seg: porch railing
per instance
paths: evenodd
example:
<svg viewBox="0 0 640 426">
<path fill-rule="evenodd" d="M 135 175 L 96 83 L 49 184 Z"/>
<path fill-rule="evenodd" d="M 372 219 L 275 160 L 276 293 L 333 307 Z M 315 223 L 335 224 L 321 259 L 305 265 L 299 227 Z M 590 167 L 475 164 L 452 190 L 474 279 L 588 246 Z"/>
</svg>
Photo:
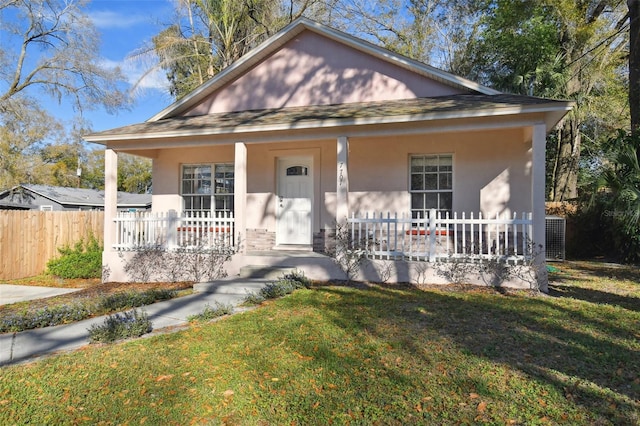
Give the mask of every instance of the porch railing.
<svg viewBox="0 0 640 426">
<path fill-rule="evenodd" d="M 531 242 L 532 228 L 532 218 L 531 213 L 483 217 L 481 213 L 467 215 L 454 213 L 452 216 L 431 210 L 425 218 L 414 218 L 409 214 L 374 213 L 354 214 L 348 219 L 348 244 L 353 249 L 362 249 L 368 258 L 380 259 L 436 261 L 454 258 L 478 259 L 495 258 L 518 261 L 531 258 L 533 249 Z"/>
<path fill-rule="evenodd" d="M 162 213 L 136 212 L 119 212 L 114 220 L 116 229 L 116 241 L 112 248 L 119 250 L 139 250 L 151 248 L 160 248 L 169 250 L 202 248 L 207 249 L 215 248 L 220 249 L 234 247 L 234 219 L 232 213 L 218 213 L 214 215 L 207 213 L 184 213 L 180 216 L 174 212 Z"/>
</svg>

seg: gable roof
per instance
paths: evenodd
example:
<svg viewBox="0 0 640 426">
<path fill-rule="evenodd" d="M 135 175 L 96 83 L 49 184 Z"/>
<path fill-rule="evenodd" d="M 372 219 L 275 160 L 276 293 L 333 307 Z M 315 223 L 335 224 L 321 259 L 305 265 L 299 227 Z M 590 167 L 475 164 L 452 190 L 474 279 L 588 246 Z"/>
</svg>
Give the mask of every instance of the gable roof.
<svg viewBox="0 0 640 426">
<path fill-rule="evenodd" d="M 70 205 L 75 206 L 100 207 L 104 207 L 104 191 L 95 189 L 62 187 L 45 185 L 26 184 L 22 184 L 0 193 L 0 197 L 4 196 L 10 192 L 14 192 L 21 188 L 61 205 L 66 206 Z M 119 191 L 117 203 L 119 207 L 146 207 L 151 205 L 151 194 L 136 194 Z"/>
<path fill-rule="evenodd" d="M 261 62 L 305 30 L 311 31 L 377 58 L 447 85 L 477 94 L 496 95 L 500 92 L 469 80 L 452 74 L 388 50 L 303 17 L 296 20 L 255 48 L 241 58 L 187 95 L 161 111 L 147 121 L 152 122 L 177 116 L 191 109 L 201 102 L 208 96 L 225 85 L 235 80 Z"/>
</svg>

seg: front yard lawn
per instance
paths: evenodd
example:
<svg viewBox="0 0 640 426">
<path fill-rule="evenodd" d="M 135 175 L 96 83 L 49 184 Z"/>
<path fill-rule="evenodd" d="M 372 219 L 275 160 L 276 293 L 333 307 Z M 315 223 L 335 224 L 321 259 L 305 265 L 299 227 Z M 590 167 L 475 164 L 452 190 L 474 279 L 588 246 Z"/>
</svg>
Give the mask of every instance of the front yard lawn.
<svg viewBox="0 0 640 426">
<path fill-rule="evenodd" d="M 82 350 L 0 370 L 0 424 L 300 424 L 636 424 L 640 423 L 640 284 L 637 270 L 589 263 L 557 265 L 550 296 L 533 296 L 526 292 L 501 292 L 479 288 L 417 288 L 410 286 L 318 286 L 263 304 L 261 308 L 229 316 L 213 323 L 197 323 L 186 330 L 113 345 L 89 346 Z"/>
</svg>

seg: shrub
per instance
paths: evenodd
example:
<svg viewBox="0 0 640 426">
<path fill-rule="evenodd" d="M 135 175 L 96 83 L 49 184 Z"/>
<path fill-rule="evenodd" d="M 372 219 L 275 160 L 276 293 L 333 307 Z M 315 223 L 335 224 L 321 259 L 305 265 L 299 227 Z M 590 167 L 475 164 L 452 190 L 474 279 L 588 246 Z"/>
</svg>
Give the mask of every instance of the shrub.
<svg viewBox="0 0 640 426">
<path fill-rule="evenodd" d="M 133 308 L 154 303 L 158 301 L 167 300 L 175 297 L 176 293 L 176 290 L 156 289 L 151 289 L 140 293 L 131 291 L 113 294 L 106 296 L 99 301 L 99 309 L 102 311 L 115 311 L 124 309 Z"/>
<path fill-rule="evenodd" d="M 232 305 L 222 304 L 217 301 L 213 307 L 207 304 L 202 312 L 198 314 L 187 317 L 188 322 L 197 321 L 207 321 L 226 315 L 232 314 L 234 309 Z"/>
<path fill-rule="evenodd" d="M 283 275 L 282 279 L 291 281 L 295 282 L 296 289 L 303 288 L 307 288 L 311 287 L 311 280 L 304 275 L 304 272 L 297 269 Z"/>
<path fill-rule="evenodd" d="M 86 319 L 94 315 L 99 315 L 124 309 L 133 308 L 154 303 L 158 301 L 171 299 L 176 296 L 176 290 L 151 289 L 141 293 L 127 292 L 104 296 L 95 302 L 89 301 L 67 305 L 48 307 L 32 312 L 26 311 L 16 315 L 3 316 L 0 320 L 0 333 L 15 332 L 63 324 Z"/>
<path fill-rule="evenodd" d="M 268 299 L 272 299 L 285 296 L 291 293 L 297 289 L 305 288 L 309 288 L 312 282 L 299 271 L 294 271 L 284 275 L 275 282 L 269 283 L 258 292 L 250 294 L 245 298 L 244 303 L 247 304 L 259 304 Z"/>
<path fill-rule="evenodd" d="M 110 343 L 119 340 L 134 337 L 139 337 L 144 334 L 149 333 L 152 329 L 152 324 L 145 312 L 136 310 L 126 312 L 113 315 L 109 315 L 101 325 L 95 324 L 88 329 L 91 342 L 97 342 Z"/>
<path fill-rule="evenodd" d="M 102 274 L 102 253 L 103 249 L 101 244 L 92 234 L 87 241 L 81 240 L 76 243 L 72 249 L 69 245 L 58 249 L 61 256 L 58 258 L 50 260 L 47 264 L 47 272 L 58 277 L 67 279 L 84 278 L 100 278 Z"/>
<path fill-rule="evenodd" d="M 24 312 L 18 315 L 4 316 L 0 322 L 0 333 L 13 332 L 18 332 L 26 330 L 51 326 L 82 320 L 92 316 L 92 309 L 90 305 L 86 304 L 77 303 L 72 305 L 64 305 L 52 307 L 48 307 L 32 312 Z"/>
</svg>

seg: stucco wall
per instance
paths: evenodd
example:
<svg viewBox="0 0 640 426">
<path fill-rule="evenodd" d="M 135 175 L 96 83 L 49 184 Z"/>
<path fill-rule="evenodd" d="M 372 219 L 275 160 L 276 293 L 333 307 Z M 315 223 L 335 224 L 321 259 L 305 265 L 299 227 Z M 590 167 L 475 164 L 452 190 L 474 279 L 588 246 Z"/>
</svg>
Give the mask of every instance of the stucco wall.
<svg viewBox="0 0 640 426">
<path fill-rule="evenodd" d="M 152 209 L 155 212 L 167 212 L 171 210 L 181 211 L 182 207 L 182 200 L 180 194 L 181 164 L 193 164 L 234 163 L 234 145 L 217 146 L 179 149 L 170 149 L 160 150 L 156 158 L 153 159 L 153 186 Z"/>
<path fill-rule="evenodd" d="M 328 39 L 310 31 L 305 31 L 289 42 L 263 62 L 236 80 L 214 93 L 198 106 L 184 115 L 201 115 L 210 113 L 310 105 L 319 105 L 448 95 L 462 92 L 453 88 Z"/>
<path fill-rule="evenodd" d="M 522 129 L 508 129 L 510 130 L 456 133 L 432 134 L 378 138 L 351 139 L 349 157 L 350 192 L 349 199 L 351 211 L 406 212 L 410 211 L 409 180 L 409 159 L 411 154 L 453 154 L 453 211 L 477 214 L 480 210 L 484 215 L 509 214 L 514 212 L 531 211 L 531 188 L 529 178 L 531 143 L 525 143 Z"/>
</svg>

